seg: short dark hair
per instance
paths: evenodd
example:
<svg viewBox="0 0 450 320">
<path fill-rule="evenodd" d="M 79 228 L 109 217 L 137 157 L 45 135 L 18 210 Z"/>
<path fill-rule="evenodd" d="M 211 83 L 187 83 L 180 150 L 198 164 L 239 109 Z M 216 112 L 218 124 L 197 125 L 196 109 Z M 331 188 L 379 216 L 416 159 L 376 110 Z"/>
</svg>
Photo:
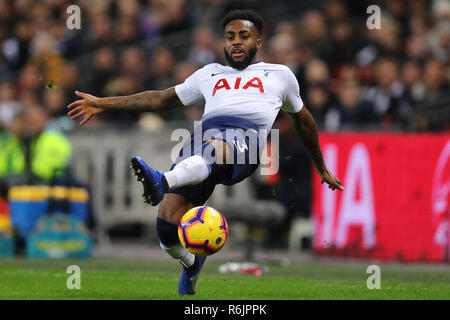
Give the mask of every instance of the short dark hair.
<svg viewBox="0 0 450 320">
<path fill-rule="evenodd" d="M 256 12 L 252 10 L 232 10 L 227 13 L 222 20 L 222 28 L 225 29 L 226 25 L 230 22 L 234 20 L 247 20 L 253 23 L 253 24 L 256 28 L 260 34 L 262 34 L 264 29 L 264 22 L 261 16 Z"/>
</svg>

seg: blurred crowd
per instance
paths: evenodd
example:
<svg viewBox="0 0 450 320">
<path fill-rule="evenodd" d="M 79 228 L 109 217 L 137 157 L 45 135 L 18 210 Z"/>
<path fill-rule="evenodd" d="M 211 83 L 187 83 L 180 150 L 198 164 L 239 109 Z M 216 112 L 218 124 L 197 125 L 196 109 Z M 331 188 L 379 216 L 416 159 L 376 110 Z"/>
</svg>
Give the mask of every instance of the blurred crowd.
<svg viewBox="0 0 450 320">
<path fill-rule="evenodd" d="M 174 0 L 126 0 L 78 1 L 81 11 L 81 30 L 69 30 L 66 25 L 67 8 L 73 2 L 65 0 L 0 0 L 0 127 L 14 131 L 15 118 L 23 116 L 23 111 L 32 106 L 40 106 L 48 116 L 50 128 L 69 129 L 74 125 L 65 115 L 65 105 L 78 98 L 73 94 L 75 89 L 99 96 L 124 95 L 152 89 L 163 89 L 181 82 L 199 67 L 212 62 L 225 63 L 223 55 L 223 38 L 220 22 L 222 15 L 232 8 L 248 8 L 258 10 L 266 20 L 265 44 L 258 58 L 266 62 L 286 64 L 298 76 L 303 100 L 315 118 L 321 130 L 328 131 L 347 130 L 446 130 L 450 124 L 429 119 L 416 110 L 416 106 L 432 105 L 447 98 L 449 91 L 450 2 L 445 0 L 422 0 L 348 1 L 341 0 L 307 1 L 280 0 L 276 1 Z M 105 121 L 121 126 L 134 125 L 145 115 L 124 112 L 108 113 L 97 120 L 96 126 Z M 202 112 L 202 105 L 178 111 L 162 112 L 156 115 L 164 120 L 200 119 Z M 366 9 L 369 4 L 379 4 L 381 11 L 381 29 L 368 30 Z"/>
</svg>

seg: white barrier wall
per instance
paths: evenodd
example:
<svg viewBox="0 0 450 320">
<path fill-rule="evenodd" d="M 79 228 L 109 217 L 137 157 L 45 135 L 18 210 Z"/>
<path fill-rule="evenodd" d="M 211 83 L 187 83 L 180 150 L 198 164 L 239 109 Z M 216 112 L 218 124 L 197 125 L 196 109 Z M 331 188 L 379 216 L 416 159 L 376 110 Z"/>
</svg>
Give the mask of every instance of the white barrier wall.
<svg viewBox="0 0 450 320">
<path fill-rule="evenodd" d="M 166 132 L 144 132 L 135 130 L 131 131 L 103 130 L 85 130 L 70 134 L 70 138 L 73 144 L 73 153 L 71 165 L 75 176 L 82 182 L 88 184 L 91 188 L 93 196 L 93 209 L 96 221 L 99 241 L 107 241 L 106 230 L 113 225 L 128 222 L 140 222 L 154 225 L 157 213 L 157 208 L 144 204 L 142 197 L 142 186 L 131 173 L 129 166 L 131 157 L 136 155 L 141 157 L 160 170 L 168 170 L 171 164 L 170 157 L 171 144 L 170 135 Z"/>
</svg>

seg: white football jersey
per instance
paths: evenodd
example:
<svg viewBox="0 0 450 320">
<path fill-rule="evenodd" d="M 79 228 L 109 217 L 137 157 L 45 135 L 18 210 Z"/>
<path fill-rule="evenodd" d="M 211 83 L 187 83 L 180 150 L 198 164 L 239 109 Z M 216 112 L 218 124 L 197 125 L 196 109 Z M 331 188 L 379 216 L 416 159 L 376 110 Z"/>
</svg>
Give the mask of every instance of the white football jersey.
<svg viewBox="0 0 450 320">
<path fill-rule="evenodd" d="M 299 112 L 303 106 L 296 77 L 288 67 L 283 65 L 260 62 L 256 62 L 241 70 L 215 63 L 209 64 L 198 70 L 189 77 L 181 84 L 174 87 L 179 98 L 184 105 L 189 105 L 204 100 L 205 106 L 202 121 L 217 116 L 236 116 L 247 120 L 266 130 L 268 134 L 280 109 L 292 113 Z M 261 138 L 266 139 L 267 135 Z M 289 103 L 284 104 L 285 100 Z"/>
</svg>

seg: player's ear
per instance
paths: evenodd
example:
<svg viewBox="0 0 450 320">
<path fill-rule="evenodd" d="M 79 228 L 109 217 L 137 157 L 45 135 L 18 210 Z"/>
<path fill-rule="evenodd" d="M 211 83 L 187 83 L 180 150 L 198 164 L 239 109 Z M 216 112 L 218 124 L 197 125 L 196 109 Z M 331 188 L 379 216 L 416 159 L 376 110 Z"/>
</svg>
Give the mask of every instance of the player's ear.
<svg viewBox="0 0 450 320">
<path fill-rule="evenodd" d="M 256 40 L 257 48 L 261 48 L 262 46 L 262 40 L 263 39 L 259 38 Z"/>
</svg>

